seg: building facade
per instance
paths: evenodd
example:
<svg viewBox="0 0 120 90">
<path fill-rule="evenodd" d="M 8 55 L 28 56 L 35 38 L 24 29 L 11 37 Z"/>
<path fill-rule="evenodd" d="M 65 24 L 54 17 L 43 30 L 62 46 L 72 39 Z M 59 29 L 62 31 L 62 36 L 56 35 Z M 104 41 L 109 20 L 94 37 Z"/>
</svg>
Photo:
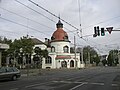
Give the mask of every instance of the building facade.
<svg viewBox="0 0 120 90">
<path fill-rule="evenodd" d="M 63 68 L 83 68 L 84 66 L 84 64 L 81 64 L 80 55 L 80 53 L 70 53 L 70 43 L 68 35 L 63 29 L 63 25 L 60 20 L 59 20 L 57 24 L 56 23 L 56 28 L 57 28 L 55 32 L 52 34 L 51 38 L 52 39 L 48 41 L 50 45 L 49 46 L 47 49 L 49 53 L 49 54 L 48 58 L 44 58 L 44 60 L 42 60 L 42 67 L 43 69 L 48 68 L 54 69 L 58 68 L 56 69 Z"/>
<path fill-rule="evenodd" d="M 0 43 L 0 68 L 2 65 L 2 51 L 7 50 L 5 49 L 9 49 L 9 45 Z"/>
</svg>

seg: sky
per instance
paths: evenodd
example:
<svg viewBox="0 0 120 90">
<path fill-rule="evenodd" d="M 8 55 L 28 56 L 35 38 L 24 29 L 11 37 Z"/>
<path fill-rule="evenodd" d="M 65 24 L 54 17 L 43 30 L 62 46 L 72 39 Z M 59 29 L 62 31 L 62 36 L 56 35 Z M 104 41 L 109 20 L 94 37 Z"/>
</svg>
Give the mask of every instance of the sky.
<svg viewBox="0 0 120 90">
<path fill-rule="evenodd" d="M 69 39 L 71 41 L 71 45 L 73 45 L 74 41 L 74 36 L 76 36 L 76 43 L 77 47 L 83 47 L 89 45 L 95 49 L 96 49 L 99 54 L 107 54 L 110 50 L 115 49 L 119 49 L 120 47 L 120 31 L 113 31 L 110 35 L 106 30 L 105 35 L 106 36 L 101 36 L 93 37 L 94 31 L 93 27 L 98 26 L 101 28 L 113 27 L 114 30 L 120 30 L 120 0 L 30 0 L 32 1 L 43 7 L 49 11 L 67 22 L 76 27 L 79 29 L 82 29 L 82 34 L 83 38 L 80 38 L 81 34 L 79 30 L 77 30 L 69 25 L 62 21 L 61 22 L 63 23 L 64 27 L 63 29 L 68 33 Z M 29 37 L 32 37 L 37 38 L 43 41 L 46 38 L 50 39 L 52 35 L 56 29 L 56 23 L 58 22 L 58 18 L 55 17 L 49 13 L 37 6 L 32 3 L 28 0 L 0 0 L 0 36 L 2 37 L 6 37 L 13 40 L 18 39 L 23 36 L 29 35 Z"/>
</svg>

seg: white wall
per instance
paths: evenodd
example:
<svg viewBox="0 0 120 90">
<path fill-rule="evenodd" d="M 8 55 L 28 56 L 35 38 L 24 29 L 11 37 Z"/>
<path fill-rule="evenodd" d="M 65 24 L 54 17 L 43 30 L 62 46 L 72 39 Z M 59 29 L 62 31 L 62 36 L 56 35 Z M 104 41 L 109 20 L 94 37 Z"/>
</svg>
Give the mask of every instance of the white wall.
<svg viewBox="0 0 120 90">
<path fill-rule="evenodd" d="M 71 43 L 67 42 L 62 41 L 64 42 L 52 42 L 51 45 L 52 46 L 56 47 L 55 48 L 55 52 L 58 53 L 63 53 L 64 52 L 63 49 L 64 46 L 68 46 L 69 48 L 69 53 L 70 51 L 70 44 Z"/>
<path fill-rule="evenodd" d="M 50 64 L 45 64 L 45 58 L 43 58 L 42 64 L 42 68 L 45 69 L 47 68 L 45 67 L 49 67 L 53 69 L 57 68 L 57 67 L 56 63 L 57 65 L 55 58 L 56 58 L 56 54 L 55 53 L 53 54 L 49 54 L 49 55 L 52 59 L 52 63 Z"/>
<path fill-rule="evenodd" d="M 37 47 L 41 48 L 41 50 L 47 49 L 47 46 L 43 44 L 39 44 L 41 45 L 36 45 L 32 48 L 35 49 L 33 48 Z"/>
</svg>

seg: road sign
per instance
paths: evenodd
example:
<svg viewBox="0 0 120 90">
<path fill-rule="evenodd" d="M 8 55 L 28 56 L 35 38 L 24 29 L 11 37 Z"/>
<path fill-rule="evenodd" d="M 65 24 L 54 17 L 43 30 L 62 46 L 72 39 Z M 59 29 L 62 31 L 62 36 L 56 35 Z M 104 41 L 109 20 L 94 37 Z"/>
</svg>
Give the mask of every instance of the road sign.
<svg viewBox="0 0 120 90">
<path fill-rule="evenodd" d="M 110 27 L 106 28 L 109 33 L 110 35 L 113 29 L 113 27 Z"/>
</svg>

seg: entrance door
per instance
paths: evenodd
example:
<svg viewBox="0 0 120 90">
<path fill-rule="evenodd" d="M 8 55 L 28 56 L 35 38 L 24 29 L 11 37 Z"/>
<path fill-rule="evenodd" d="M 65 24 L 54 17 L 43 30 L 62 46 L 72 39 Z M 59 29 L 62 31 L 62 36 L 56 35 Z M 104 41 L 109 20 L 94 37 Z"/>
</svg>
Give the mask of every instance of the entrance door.
<svg viewBox="0 0 120 90">
<path fill-rule="evenodd" d="M 74 67 L 74 61 L 72 59 L 70 62 L 70 67 Z"/>
<path fill-rule="evenodd" d="M 67 68 L 67 62 L 66 61 L 62 61 L 61 64 L 62 69 L 63 68 Z"/>
</svg>

